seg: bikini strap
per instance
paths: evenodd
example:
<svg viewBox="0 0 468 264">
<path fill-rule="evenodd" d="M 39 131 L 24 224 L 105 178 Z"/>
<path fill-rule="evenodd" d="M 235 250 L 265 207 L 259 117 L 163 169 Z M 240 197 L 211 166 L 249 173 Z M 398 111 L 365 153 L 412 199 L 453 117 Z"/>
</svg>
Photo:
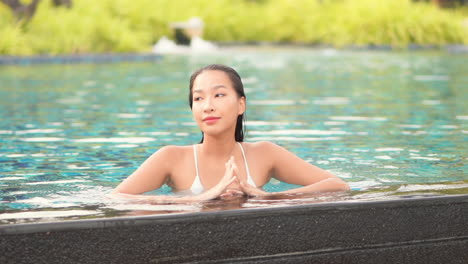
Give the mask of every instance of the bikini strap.
<svg viewBox="0 0 468 264">
<path fill-rule="evenodd" d="M 239 142 L 237 142 L 240 147 L 244 161 L 245 166 L 247 175 L 247 182 L 252 185 L 255 186 L 257 186 L 256 185 L 252 178 L 250 174 L 250 170 L 248 165 L 246 156 L 243 148 L 241 143 Z"/>
<path fill-rule="evenodd" d="M 194 159 L 196 171 L 196 177 L 199 178 L 198 160 L 197 153 L 196 145 L 193 145 Z"/>
</svg>

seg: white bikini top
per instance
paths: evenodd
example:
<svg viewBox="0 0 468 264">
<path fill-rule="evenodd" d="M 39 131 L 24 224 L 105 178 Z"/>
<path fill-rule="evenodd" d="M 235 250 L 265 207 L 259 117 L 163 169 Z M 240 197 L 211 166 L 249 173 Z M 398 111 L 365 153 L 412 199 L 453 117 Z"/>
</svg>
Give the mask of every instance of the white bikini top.
<svg viewBox="0 0 468 264">
<path fill-rule="evenodd" d="M 200 180 L 198 165 L 198 161 L 197 154 L 196 145 L 193 145 L 194 157 L 195 164 L 196 170 L 196 175 L 191 187 L 190 186 L 190 191 L 194 194 L 198 194 L 204 191 L 204 188 Z M 241 150 L 245 165 L 247 177 L 247 182 L 252 185 L 256 187 L 256 185 L 251 177 L 247 161 L 244 150 L 241 143 L 237 142 Z"/>
</svg>

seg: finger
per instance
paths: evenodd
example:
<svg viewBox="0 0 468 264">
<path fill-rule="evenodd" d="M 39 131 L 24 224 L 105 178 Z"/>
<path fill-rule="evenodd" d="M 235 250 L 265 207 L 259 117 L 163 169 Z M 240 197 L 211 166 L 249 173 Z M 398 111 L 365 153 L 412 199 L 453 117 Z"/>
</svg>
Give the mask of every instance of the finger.
<svg viewBox="0 0 468 264">
<path fill-rule="evenodd" d="M 233 167 L 228 165 L 226 168 L 225 174 L 224 177 L 229 177 L 233 175 L 234 169 Z"/>
<path fill-rule="evenodd" d="M 232 176 L 236 175 L 234 174 L 235 170 L 235 169 L 234 165 L 233 167 L 232 165 L 229 169 L 229 174 Z"/>
<path fill-rule="evenodd" d="M 235 161 L 234 157 L 232 155 L 231 157 L 228 162 L 230 162 L 228 163 L 232 165 L 230 166 L 234 166 L 236 164 Z"/>
<path fill-rule="evenodd" d="M 219 196 L 221 197 L 225 197 L 230 196 L 232 195 L 229 193 L 223 193 Z"/>
<path fill-rule="evenodd" d="M 244 181 L 240 181 L 240 186 L 242 190 L 247 191 L 249 190 L 248 186 L 246 185 Z"/>
<path fill-rule="evenodd" d="M 242 191 L 238 189 L 227 188 L 226 191 L 226 192 L 237 193 L 242 193 Z"/>
<path fill-rule="evenodd" d="M 236 179 L 236 175 L 234 175 L 232 169 L 228 171 L 225 175 L 222 180 L 224 182 L 228 180 L 230 181 L 232 179 Z"/>
<path fill-rule="evenodd" d="M 234 163 L 232 167 L 233 169 L 233 173 L 236 175 L 240 174 L 239 173 L 238 174 L 239 170 L 238 168 Z"/>
<path fill-rule="evenodd" d="M 222 195 L 239 195 L 243 194 L 243 192 L 237 189 L 235 189 L 227 188 Z"/>
<path fill-rule="evenodd" d="M 226 168 L 229 168 L 235 165 L 235 164 L 231 159 L 227 161 L 226 164 Z"/>
<path fill-rule="evenodd" d="M 236 195 L 242 195 L 245 193 L 243 192 L 238 190 L 234 190 L 232 193 Z"/>
<path fill-rule="evenodd" d="M 230 179 L 229 179 L 228 183 L 226 183 L 225 187 L 229 186 L 230 184 L 236 180 L 236 177 L 234 176 Z"/>
<path fill-rule="evenodd" d="M 241 189 L 246 193 L 250 195 L 258 195 L 258 191 L 260 191 L 255 187 L 251 185 L 244 181 L 243 180 L 240 184 Z"/>
<path fill-rule="evenodd" d="M 249 186 L 251 185 L 244 181 L 241 181 L 240 184 L 242 187 L 248 188 L 252 188 L 252 186 Z"/>
</svg>

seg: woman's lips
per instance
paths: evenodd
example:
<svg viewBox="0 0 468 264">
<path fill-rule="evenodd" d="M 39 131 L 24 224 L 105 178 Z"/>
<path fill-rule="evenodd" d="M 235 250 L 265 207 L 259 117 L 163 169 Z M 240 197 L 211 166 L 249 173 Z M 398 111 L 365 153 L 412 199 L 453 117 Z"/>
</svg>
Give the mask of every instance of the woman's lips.
<svg viewBox="0 0 468 264">
<path fill-rule="evenodd" d="M 213 124 L 217 122 L 220 118 L 221 117 L 207 117 L 203 119 L 203 123 L 204 122 L 208 124 Z"/>
</svg>

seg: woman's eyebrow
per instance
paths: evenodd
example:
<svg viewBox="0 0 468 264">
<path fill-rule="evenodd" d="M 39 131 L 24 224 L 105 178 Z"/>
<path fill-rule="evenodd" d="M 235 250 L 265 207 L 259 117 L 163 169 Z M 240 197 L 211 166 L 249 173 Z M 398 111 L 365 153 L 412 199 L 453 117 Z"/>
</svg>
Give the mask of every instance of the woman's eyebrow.
<svg viewBox="0 0 468 264">
<path fill-rule="evenodd" d="M 211 86 L 211 90 L 214 90 L 222 88 L 227 88 L 227 87 L 221 84 L 220 85 L 216 85 L 212 87 Z M 197 89 L 193 90 L 193 93 L 198 93 L 196 92 L 201 93 L 202 91 L 202 89 Z"/>
</svg>

